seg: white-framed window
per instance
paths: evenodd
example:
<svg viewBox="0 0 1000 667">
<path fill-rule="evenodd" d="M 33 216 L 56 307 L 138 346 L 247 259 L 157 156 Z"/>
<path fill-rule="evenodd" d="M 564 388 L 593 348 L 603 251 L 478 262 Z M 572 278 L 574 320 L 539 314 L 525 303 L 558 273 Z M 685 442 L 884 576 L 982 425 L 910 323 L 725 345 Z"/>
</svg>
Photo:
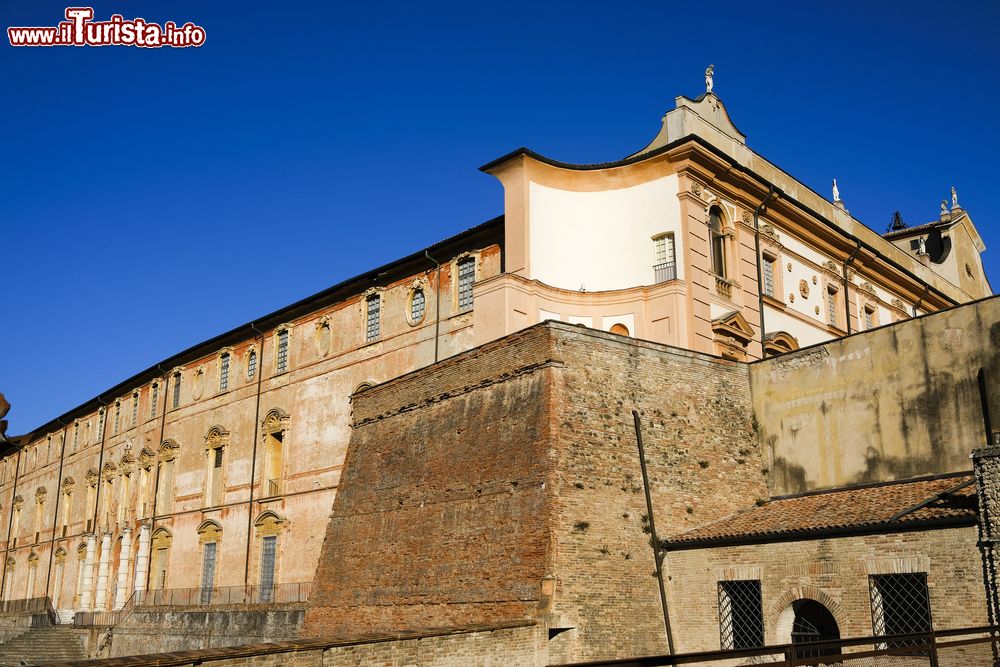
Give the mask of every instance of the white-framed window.
<svg viewBox="0 0 1000 667">
<path fill-rule="evenodd" d="M 653 266 L 654 272 L 654 279 L 656 283 L 664 282 L 676 279 L 677 275 L 676 266 L 676 260 L 674 236 L 672 232 L 653 237 L 654 262 Z"/>
<path fill-rule="evenodd" d="M 415 325 L 420 323 L 424 318 L 426 302 L 426 298 L 424 290 L 420 287 L 416 287 L 410 292 L 409 303 L 409 320 L 411 324 Z"/>
<path fill-rule="evenodd" d="M 775 298 L 775 272 L 774 270 L 776 259 L 765 255 L 762 258 L 762 266 L 763 293 L 767 296 Z"/>
<path fill-rule="evenodd" d="M 372 294 L 367 297 L 366 302 L 365 341 L 370 342 L 377 340 L 380 336 L 380 322 L 381 300 L 380 294 Z"/>
<path fill-rule="evenodd" d="M 875 306 L 867 304 L 863 308 L 863 315 L 865 327 L 866 330 L 871 329 L 877 326 L 877 318 Z"/>
<path fill-rule="evenodd" d="M 459 311 L 466 311 L 473 308 L 473 285 L 475 281 L 475 265 L 476 261 L 474 257 L 467 257 L 462 259 L 457 263 L 458 277 L 458 307 Z"/>
</svg>

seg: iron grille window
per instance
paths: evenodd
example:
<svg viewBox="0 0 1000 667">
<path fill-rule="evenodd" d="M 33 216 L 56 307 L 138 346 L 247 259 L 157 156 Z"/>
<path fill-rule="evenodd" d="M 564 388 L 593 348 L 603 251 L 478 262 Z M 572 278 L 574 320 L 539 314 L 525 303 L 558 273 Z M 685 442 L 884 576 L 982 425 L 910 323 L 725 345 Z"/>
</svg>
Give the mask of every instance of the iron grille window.
<svg viewBox="0 0 1000 667">
<path fill-rule="evenodd" d="M 98 442 L 99 441 L 103 440 L 104 436 L 105 422 L 105 413 L 103 409 L 99 411 L 98 417 L 97 438 Z"/>
<path fill-rule="evenodd" d="M 265 536 L 262 540 L 262 546 L 260 572 L 260 602 L 263 603 L 271 602 L 273 597 L 276 548 L 277 536 Z"/>
<path fill-rule="evenodd" d="M 139 406 L 139 395 L 137 391 L 132 397 L 132 404 L 131 427 L 135 428 L 138 422 Z"/>
<path fill-rule="evenodd" d="M 668 234 L 654 239 L 654 279 L 656 283 L 662 283 L 676 278 L 676 264 L 674 238 L 672 234 Z"/>
<path fill-rule="evenodd" d="M 740 649 L 761 647 L 764 643 L 764 633 L 762 607 L 761 585 L 759 580 L 719 581 L 719 611 L 721 644 L 723 649 Z"/>
<path fill-rule="evenodd" d="M 155 417 L 157 412 L 158 406 L 158 384 L 154 383 L 151 387 L 150 417 Z"/>
<path fill-rule="evenodd" d="M 473 285 L 475 278 L 475 259 L 470 257 L 462 260 L 458 264 L 458 304 L 460 312 L 473 308 Z"/>
<path fill-rule="evenodd" d="M 277 372 L 280 373 L 287 371 L 288 353 L 288 329 L 283 329 L 278 332 L 277 337 L 278 344 L 277 347 Z"/>
<path fill-rule="evenodd" d="M 73 446 L 74 452 L 78 446 L 80 427 L 79 423 L 76 423 L 74 427 Z"/>
<path fill-rule="evenodd" d="M 121 410 L 121 406 L 120 402 L 116 402 L 115 407 L 115 415 L 113 427 L 113 434 L 117 434 L 119 430 L 120 422 Z"/>
<path fill-rule="evenodd" d="M 827 298 L 828 322 L 831 326 L 837 326 L 837 309 L 836 290 L 828 289 L 826 294 Z"/>
<path fill-rule="evenodd" d="M 872 611 L 873 634 L 879 636 L 932 632 L 932 625 L 926 573 L 869 575 Z M 888 642 L 882 645 L 891 648 L 918 645 L 924 642 L 916 640 Z"/>
<path fill-rule="evenodd" d="M 765 295 L 772 297 L 774 297 L 774 260 L 765 257 L 762 264 L 763 274 L 763 290 Z"/>
<path fill-rule="evenodd" d="M 255 375 L 256 371 L 257 363 L 257 354 L 255 350 L 251 350 L 248 355 L 247 364 L 247 375 L 248 379 L 253 379 Z"/>
<path fill-rule="evenodd" d="M 410 321 L 415 324 L 420 322 L 423 318 L 425 309 L 425 296 L 423 290 L 418 288 L 413 291 L 410 302 Z"/>
<path fill-rule="evenodd" d="M 226 391 L 228 388 L 230 361 L 230 353 L 223 353 L 220 358 L 220 391 Z"/>
<path fill-rule="evenodd" d="M 181 395 L 181 382 L 182 376 L 180 372 L 176 372 L 173 377 L 174 381 L 173 390 L 173 407 L 177 409 L 180 405 Z"/>
<path fill-rule="evenodd" d="M 370 342 L 378 339 L 380 334 L 380 295 L 375 294 L 368 297 L 366 301 L 366 342 Z"/>
<path fill-rule="evenodd" d="M 867 330 L 873 328 L 873 311 L 865 307 L 864 312 L 864 316 L 865 326 Z"/>
<path fill-rule="evenodd" d="M 200 601 L 202 605 L 210 605 L 215 572 L 216 554 L 217 542 L 207 542 L 204 546 L 203 568 L 200 595 Z"/>
</svg>

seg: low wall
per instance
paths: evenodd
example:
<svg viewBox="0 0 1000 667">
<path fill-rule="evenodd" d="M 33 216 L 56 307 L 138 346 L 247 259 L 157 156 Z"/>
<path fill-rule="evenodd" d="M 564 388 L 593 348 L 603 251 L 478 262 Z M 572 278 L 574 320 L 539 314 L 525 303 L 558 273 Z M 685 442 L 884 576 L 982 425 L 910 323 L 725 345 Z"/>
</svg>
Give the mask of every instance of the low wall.
<svg viewBox="0 0 1000 667">
<path fill-rule="evenodd" d="M 304 616 L 304 605 L 290 606 L 263 609 L 177 608 L 149 610 L 138 609 L 122 624 L 114 629 L 110 647 L 104 647 L 105 656 L 113 657 L 150 653 L 185 651 L 287 640 L 297 637 Z M 89 649 L 93 653 L 95 644 L 90 644 Z"/>
</svg>

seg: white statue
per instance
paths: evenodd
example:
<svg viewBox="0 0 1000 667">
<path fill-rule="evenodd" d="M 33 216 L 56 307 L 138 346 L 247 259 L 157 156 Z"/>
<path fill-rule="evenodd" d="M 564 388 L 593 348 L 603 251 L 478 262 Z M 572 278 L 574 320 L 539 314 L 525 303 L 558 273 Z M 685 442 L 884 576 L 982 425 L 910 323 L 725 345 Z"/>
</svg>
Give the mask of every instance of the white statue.
<svg viewBox="0 0 1000 667">
<path fill-rule="evenodd" d="M 952 208 L 959 208 L 958 201 L 957 193 L 955 187 L 951 187 L 951 194 Z"/>
<path fill-rule="evenodd" d="M 832 190 L 833 198 L 834 202 L 840 201 L 840 195 L 836 179 L 833 179 Z"/>
<path fill-rule="evenodd" d="M 947 202 L 944 200 L 942 200 L 940 206 L 941 215 L 943 216 L 947 214 L 948 212 Z"/>
<path fill-rule="evenodd" d="M 707 68 L 705 72 L 706 93 L 713 93 L 714 77 L 714 63 Z"/>
<path fill-rule="evenodd" d="M 917 255 L 921 256 L 927 254 L 925 240 L 922 236 L 918 241 L 919 246 Z"/>
</svg>

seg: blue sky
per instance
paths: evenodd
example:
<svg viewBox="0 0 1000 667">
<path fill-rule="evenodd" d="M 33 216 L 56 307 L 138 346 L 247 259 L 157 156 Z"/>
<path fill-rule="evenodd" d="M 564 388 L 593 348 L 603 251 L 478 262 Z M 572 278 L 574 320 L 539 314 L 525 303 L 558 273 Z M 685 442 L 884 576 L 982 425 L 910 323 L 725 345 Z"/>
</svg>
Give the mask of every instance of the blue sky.
<svg viewBox="0 0 1000 667">
<path fill-rule="evenodd" d="M 843 2 L 839 3 L 503 3 L 157 2 L 135 0 L 94 4 L 98 20 L 117 13 L 158 23 L 191 21 L 207 29 L 207 43 L 198 49 L 74 48 L 18 49 L 1 44 L 3 144 L 0 166 L 0 230 L 5 259 L 0 387 L 12 404 L 10 433 L 26 432 L 179 350 L 503 212 L 501 186 L 476 167 L 521 145 L 561 160 L 590 163 L 617 159 L 646 145 L 676 95 L 702 93 L 704 68 L 716 64 L 716 89 L 752 148 L 826 196 L 834 176 L 851 213 L 881 232 L 897 208 L 911 225 L 932 220 L 952 184 L 985 239 L 987 272 L 1000 287 L 1000 203 L 996 198 L 1000 3 Z M 0 0 L 3 26 L 57 25 L 66 5 L 42 0 Z"/>
</svg>

